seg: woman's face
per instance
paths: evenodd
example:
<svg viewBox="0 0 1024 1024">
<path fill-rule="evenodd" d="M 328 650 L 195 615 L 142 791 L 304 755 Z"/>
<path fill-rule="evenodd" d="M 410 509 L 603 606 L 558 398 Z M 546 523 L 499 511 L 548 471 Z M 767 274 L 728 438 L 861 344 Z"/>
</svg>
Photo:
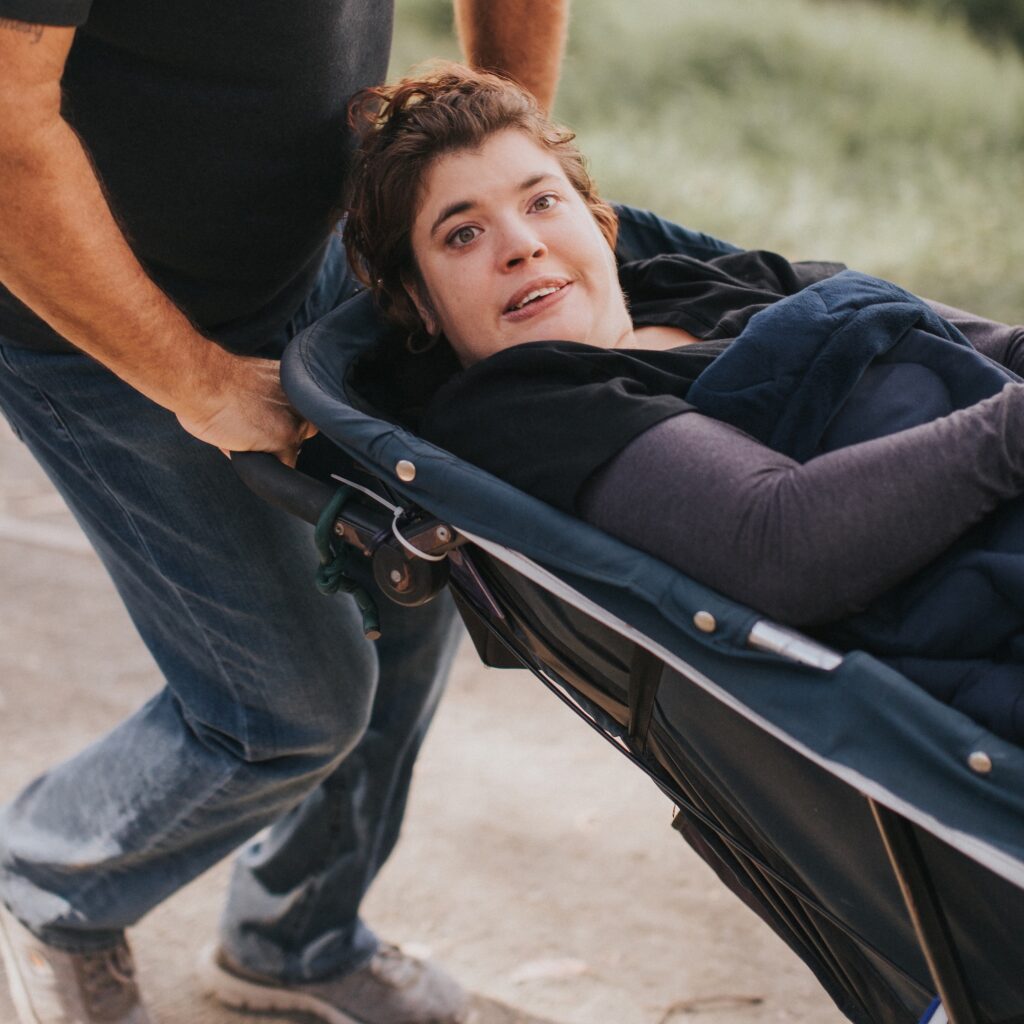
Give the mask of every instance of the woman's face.
<svg viewBox="0 0 1024 1024">
<path fill-rule="evenodd" d="M 554 155 L 521 131 L 510 129 L 491 135 L 479 149 L 459 151 L 439 157 L 426 174 L 412 232 L 412 245 L 424 288 L 408 287 L 429 332 L 442 331 L 465 366 L 513 345 L 540 340 L 569 340 L 607 348 L 617 346 L 632 329 L 618 281 L 614 255 L 585 203 L 568 180 Z"/>
</svg>

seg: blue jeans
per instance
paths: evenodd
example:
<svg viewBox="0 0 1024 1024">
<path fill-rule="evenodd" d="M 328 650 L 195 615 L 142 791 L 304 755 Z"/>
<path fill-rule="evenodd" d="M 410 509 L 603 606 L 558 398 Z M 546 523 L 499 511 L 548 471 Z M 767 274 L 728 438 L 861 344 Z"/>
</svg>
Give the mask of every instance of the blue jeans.
<svg viewBox="0 0 1024 1024">
<path fill-rule="evenodd" d="M 170 413 L 149 401 L 85 355 L 23 351 L 0 341 L 0 408 L 59 489 L 101 558 L 143 639 L 163 673 L 166 686 L 135 714 L 80 754 L 34 781 L 0 815 L 0 897 L 43 940 L 72 951 L 105 948 L 150 909 L 267 825 L 272 825 L 237 860 L 221 932 L 228 953 L 253 970 L 287 979 L 309 979 L 357 968 L 375 952 L 378 941 L 357 915 L 362 896 L 397 840 L 414 760 L 440 695 L 458 635 L 448 595 L 411 611 L 380 601 L 384 637 L 374 646 L 364 639 L 355 606 L 348 597 L 323 597 L 314 586 L 315 555 L 310 528 L 264 505 L 243 487 L 222 454 L 185 433 Z M 342 252 L 335 242 L 312 294 L 289 326 L 263 348 L 278 351 L 291 333 L 328 311 L 350 288 Z"/>
</svg>

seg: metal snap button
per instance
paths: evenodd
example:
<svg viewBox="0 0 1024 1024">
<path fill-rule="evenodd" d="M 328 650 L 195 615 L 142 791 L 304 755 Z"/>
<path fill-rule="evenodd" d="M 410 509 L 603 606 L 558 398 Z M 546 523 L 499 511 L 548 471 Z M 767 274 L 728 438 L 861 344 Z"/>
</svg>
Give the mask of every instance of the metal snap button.
<svg viewBox="0 0 1024 1024">
<path fill-rule="evenodd" d="M 708 611 L 702 610 L 695 613 L 693 617 L 694 624 L 700 631 L 708 633 L 714 632 L 718 626 L 715 617 Z"/>
<path fill-rule="evenodd" d="M 992 771 L 993 763 L 990 756 L 983 751 L 973 751 L 968 757 L 968 765 L 974 771 L 980 774 L 986 774 Z"/>
<path fill-rule="evenodd" d="M 415 479 L 416 473 L 416 467 L 411 461 L 403 459 L 397 462 L 395 468 L 396 475 L 402 482 L 411 482 Z"/>
</svg>

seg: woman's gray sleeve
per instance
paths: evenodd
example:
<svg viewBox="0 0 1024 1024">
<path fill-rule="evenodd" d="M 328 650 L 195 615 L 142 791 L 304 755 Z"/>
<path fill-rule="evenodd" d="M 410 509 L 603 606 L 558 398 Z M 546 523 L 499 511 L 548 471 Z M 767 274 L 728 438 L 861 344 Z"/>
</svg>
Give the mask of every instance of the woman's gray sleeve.
<svg viewBox="0 0 1024 1024">
<path fill-rule="evenodd" d="M 959 329 L 971 342 L 977 350 L 996 362 L 1010 369 L 1019 376 L 1024 377 L 1024 327 L 1009 325 L 983 318 L 959 309 L 929 300 L 925 300 L 932 309 Z"/>
<path fill-rule="evenodd" d="M 922 426 L 835 451 L 801 465 L 767 448 L 736 429 L 692 411 L 661 422 L 638 437 L 587 482 L 578 503 L 582 518 L 732 597 L 782 621 L 800 625 L 827 622 L 861 609 L 869 600 L 918 571 L 1002 501 L 1024 493 L 1024 384 L 1009 384 L 995 397 Z"/>
</svg>

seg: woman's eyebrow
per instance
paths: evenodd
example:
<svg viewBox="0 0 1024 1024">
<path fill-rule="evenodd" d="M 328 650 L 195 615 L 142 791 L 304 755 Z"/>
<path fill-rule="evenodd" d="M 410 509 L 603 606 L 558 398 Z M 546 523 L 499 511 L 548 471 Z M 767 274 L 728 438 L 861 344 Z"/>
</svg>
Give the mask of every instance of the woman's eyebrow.
<svg viewBox="0 0 1024 1024">
<path fill-rule="evenodd" d="M 462 200 L 448 205 L 442 211 L 431 227 L 430 234 L 432 236 L 441 224 L 452 217 L 472 209 L 476 204 L 476 200 Z"/>
<path fill-rule="evenodd" d="M 478 200 L 459 200 L 444 207 L 430 229 L 430 234 L 432 237 L 440 225 L 452 217 L 468 211 L 478 205 Z M 553 179 L 557 176 L 549 172 L 544 172 L 532 176 L 524 181 L 518 186 L 517 191 L 521 192 L 529 190 L 546 179 Z"/>
</svg>

